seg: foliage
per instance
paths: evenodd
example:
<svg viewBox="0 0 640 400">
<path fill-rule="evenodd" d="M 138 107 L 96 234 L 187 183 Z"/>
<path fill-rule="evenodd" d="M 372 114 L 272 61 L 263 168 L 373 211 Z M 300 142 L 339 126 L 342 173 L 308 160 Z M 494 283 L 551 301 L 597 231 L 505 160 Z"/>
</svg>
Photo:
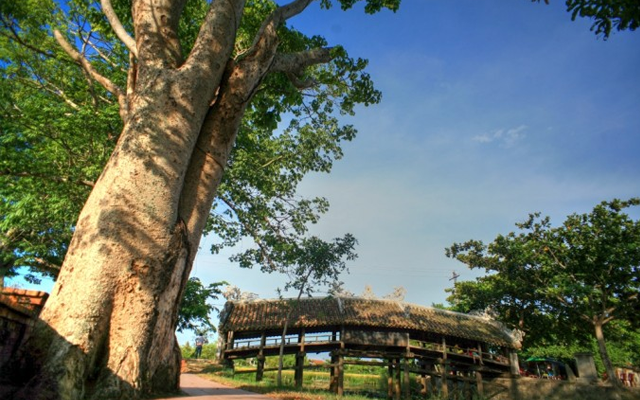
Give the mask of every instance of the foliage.
<svg viewBox="0 0 640 400">
<path fill-rule="evenodd" d="M 53 2 L 43 0 L 27 3 L 3 2 L 1 31 L 2 49 L 2 148 L 0 170 L 1 193 L 0 250 L 7 275 L 15 272 L 15 266 L 29 266 L 55 277 L 63 259 L 80 209 L 112 150 L 122 126 L 118 116 L 118 105 L 111 94 L 88 80 L 82 69 L 69 60 L 52 37 L 51 26 L 72 33 L 71 42 L 84 43 L 81 52 L 99 72 L 109 76 L 115 83 L 124 83 L 129 62 L 124 47 L 115 37 L 100 10 L 80 0 Z M 320 215 L 329 209 L 325 198 L 303 199 L 296 194 L 297 184 L 308 172 L 330 172 L 333 161 L 342 157 L 341 143 L 353 139 L 357 131 L 351 126 L 341 126 L 337 117 L 343 114 L 353 114 L 355 105 L 378 103 L 380 95 L 365 72 L 366 60 L 350 58 L 344 49 L 335 46 L 331 63 L 310 68 L 295 79 L 283 73 L 269 74 L 247 108 L 235 147 L 224 176 L 206 231 L 215 233 L 221 239 L 212 249 L 215 253 L 225 246 L 232 246 L 247 237 L 254 239 L 257 246 L 234 258 L 245 268 L 256 264 L 269 271 L 290 259 L 285 255 L 291 248 L 303 246 L 308 224 L 317 222 Z M 275 7 L 271 1 L 248 2 L 237 41 L 236 52 L 241 53 L 250 45 L 263 19 Z M 188 2 L 179 27 L 185 52 L 190 49 L 207 8 L 207 1 Z M 296 52 L 327 46 L 321 37 L 308 37 L 284 25 L 280 32 L 282 52 Z M 131 26 L 127 1 L 116 1 L 114 7 L 126 28 Z M 399 1 L 367 1 L 367 12 L 374 12 L 383 7 L 395 9 Z M 343 1 L 343 8 L 353 7 L 354 1 Z M 284 113 L 293 117 L 286 123 L 281 119 Z"/>
<path fill-rule="evenodd" d="M 317 287 L 322 285 L 327 286 L 337 281 L 341 273 L 347 270 L 346 261 L 354 260 L 358 255 L 353 251 L 357 241 L 351 234 L 347 234 L 342 238 L 336 238 L 331 242 L 327 242 L 315 237 L 303 239 L 300 246 L 296 246 L 281 256 L 288 261 L 280 271 L 289 277 L 284 287 L 285 291 L 293 289 L 298 291 L 298 300 L 302 294 L 311 295 Z"/>
<path fill-rule="evenodd" d="M 479 241 L 471 241 L 461 244 L 455 244 L 447 250 L 447 256 L 455 258 L 473 268 L 483 268 L 492 275 L 479 278 L 475 282 L 456 284 L 456 293 L 449 299 L 458 308 L 492 307 L 505 321 L 534 333 L 535 342 L 543 346 L 568 343 L 571 338 L 585 344 L 588 333 L 596 337 L 602 361 L 611 377 L 613 374 L 604 336 L 604 328 L 616 321 L 618 329 L 609 329 L 609 332 L 620 332 L 620 326 L 636 335 L 640 326 L 640 317 L 637 312 L 640 306 L 640 222 L 630 218 L 623 210 L 640 204 L 640 199 L 634 198 L 626 201 L 615 200 L 597 205 L 590 214 L 571 214 L 561 226 L 553 227 L 548 217 L 541 218 L 539 213 L 531 214 L 527 221 L 515 225 L 524 232 L 517 234 L 512 232 L 505 236 L 499 235 L 488 247 Z M 543 326 L 550 334 L 544 335 L 538 328 Z"/>
<path fill-rule="evenodd" d="M 29 2 L 1 2 L 0 7 L 0 257 L 2 277 L 15 275 L 17 266 L 28 267 L 27 281 L 38 282 L 38 273 L 55 278 L 62 263 L 81 207 L 110 154 L 122 125 L 118 113 L 118 106 L 103 89 L 90 82 L 78 67 L 64 56 L 63 52 L 43 27 L 53 25 L 75 33 L 80 27 L 80 4 L 72 4 L 68 12 L 69 18 L 63 18 L 54 2 L 46 1 Z M 115 47 L 110 49 L 102 48 L 105 56 L 120 60 L 122 53 Z M 105 64 L 103 68 L 118 73 L 117 69 Z"/>
<path fill-rule="evenodd" d="M 636 0 L 566 0 L 567 11 L 571 13 L 572 20 L 575 20 L 578 16 L 589 18 L 594 20 L 591 30 L 607 39 L 611 34 L 612 30 L 622 31 L 627 29 L 633 31 L 640 26 L 640 6 Z M 540 0 L 531 0 L 535 2 L 540 2 Z M 543 0 L 548 4 L 550 0 Z"/>
<path fill-rule="evenodd" d="M 277 257 L 287 261 L 279 267 L 279 272 L 286 274 L 288 278 L 283 290 L 293 289 L 298 291 L 297 299 L 289 305 L 289 309 L 283 322 L 282 338 L 281 338 L 277 380 L 279 385 L 281 384 L 285 341 L 290 315 L 303 294 L 311 295 L 318 285 L 335 287 L 340 274 L 346 269 L 346 261 L 355 259 L 358 255 L 353 251 L 357 241 L 352 235 L 348 234 L 343 238 L 336 238 L 330 243 L 315 237 L 302 240 L 301 246 L 295 246 Z"/>
<path fill-rule="evenodd" d="M 209 317 L 212 312 L 218 312 L 219 310 L 208 302 L 208 300 L 216 300 L 222 293 L 220 287 L 227 284 L 227 282 L 222 282 L 212 283 L 205 287 L 197 277 L 192 277 L 187 281 L 179 310 L 177 329 L 180 333 L 184 330 L 190 330 L 199 335 L 206 335 L 208 331 L 216 332 L 216 328 Z"/>
<path fill-rule="evenodd" d="M 200 358 L 201 359 L 213 360 L 217 358 L 217 347 L 216 343 L 207 343 L 203 345 L 202 352 Z M 194 358 L 195 352 L 195 347 L 188 342 L 181 346 L 180 347 L 182 359 L 187 359 Z"/>
<path fill-rule="evenodd" d="M 602 34 L 605 38 L 609 37 L 613 29 L 620 31 L 628 29 L 633 31 L 640 26 L 640 6 L 637 1 L 633 0 L 566 0 L 568 10 L 572 15 L 572 19 L 575 20 L 577 16 L 592 18 L 594 22 L 591 29 L 597 34 Z"/>
</svg>

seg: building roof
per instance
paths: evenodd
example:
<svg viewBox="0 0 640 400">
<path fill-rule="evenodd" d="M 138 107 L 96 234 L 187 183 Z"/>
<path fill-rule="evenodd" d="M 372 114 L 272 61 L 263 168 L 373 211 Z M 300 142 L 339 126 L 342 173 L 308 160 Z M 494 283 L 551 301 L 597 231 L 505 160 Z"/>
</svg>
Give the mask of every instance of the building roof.
<svg viewBox="0 0 640 400">
<path fill-rule="evenodd" d="M 301 298 L 298 302 L 291 299 L 240 301 L 231 301 L 227 303 L 221 316 L 220 332 L 233 331 L 239 333 L 281 329 L 290 305 L 297 304 L 293 309 L 289 324 L 289 328 L 299 328 L 318 329 L 335 326 L 359 327 L 370 329 L 396 329 L 402 331 L 418 331 L 482 342 L 510 348 L 520 348 L 521 344 L 517 338 L 499 322 L 481 317 L 439 309 L 390 300 L 378 300 L 350 297 Z"/>
<path fill-rule="evenodd" d="M 13 288 L 5 288 L 0 291 L 0 304 L 16 312 L 29 316 L 33 316 L 38 315 L 45 303 L 48 297 L 48 293 L 41 291 L 37 291 Z"/>
</svg>

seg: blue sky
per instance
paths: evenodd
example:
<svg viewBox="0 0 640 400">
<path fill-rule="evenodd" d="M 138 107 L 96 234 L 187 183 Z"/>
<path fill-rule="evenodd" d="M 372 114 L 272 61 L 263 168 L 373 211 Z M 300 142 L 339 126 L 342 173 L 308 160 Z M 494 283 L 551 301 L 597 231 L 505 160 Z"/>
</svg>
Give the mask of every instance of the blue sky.
<svg viewBox="0 0 640 400">
<path fill-rule="evenodd" d="M 509 232 L 531 212 L 540 211 L 559 224 L 567 214 L 589 212 L 599 201 L 640 196 L 640 32 L 615 32 L 607 42 L 590 31 L 591 20 L 572 21 L 561 0 L 551 0 L 550 6 L 529 1 L 405 0 L 397 13 L 383 12 L 369 17 L 359 9 L 322 11 L 316 4 L 289 23 L 304 33 L 325 36 L 331 45 L 342 44 L 352 56 L 370 59 L 369 73 L 383 94 L 382 104 L 358 110 L 357 116 L 344 119 L 360 131 L 355 141 L 344 146 L 345 158 L 336 163 L 332 174 L 307 176 L 300 189 L 304 196 L 327 196 L 332 209 L 311 232 L 328 240 L 350 232 L 359 239 L 358 259 L 349 264 L 350 274 L 344 276 L 345 288 L 359 295 L 368 284 L 379 297 L 391 292 L 396 285 L 407 289 L 406 301 L 423 305 L 444 302 L 454 269 L 462 280 L 473 279 L 478 273 L 443 255 L 446 246 L 471 239 L 492 240 L 497 234 Z M 262 274 L 257 270 L 242 270 L 227 260 L 227 254 L 212 256 L 208 251 L 211 238 L 204 239 L 192 273 L 206 283 L 225 280 L 263 298 L 277 297 L 276 288 L 284 286 L 284 277 Z"/>
<path fill-rule="evenodd" d="M 478 273 L 443 255 L 446 246 L 471 239 L 492 240 L 497 234 L 509 232 L 531 212 L 540 211 L 559 224 L 572 212 L 586 213 L 602 200 L 640 196 L 640 32 L 615 33 L 607 42 L 590 31 L 590 20 L 572 21 L 561 0 L 547 6 L 527 1 L 413 1 L 405 1 L 397 13 L 385 12 L 370 17 L 359 11 L 320 11 L 316 5 L 290 23 L 305 33 L 325 35 L 330 44 L 342 44 L 352 56 L 370 59 L 369 72 L 383 94 L 382 104 L 359 110 L 356 117 L 345 119 L 359 129 L 357 140 L 344 146 L 345 158 L 337 162 L 331 174 L 308 176 L 301 188 L 306 196 L 325 195 L 331 202 L 331 210 L 311 232 L 328 239 L 350 232 L 359 239 L 359 259 L 349 264 L 350 274 L 344 276 L 345 288 L 359 295 L 367 284 L 380 296 L 390 293 L 396 285 L 407 288 L 406 301 L 426 305 L 444 301 L 454 269 L 462 280 L 473 279 Z M 224 279 L 263 298 L 276 297 L 276 288 L 284 286 L 284 278 L 239 269 L 222 257 L 206 255 L 206 238 L 193 272 L 206 281 Z"/>
</svg>

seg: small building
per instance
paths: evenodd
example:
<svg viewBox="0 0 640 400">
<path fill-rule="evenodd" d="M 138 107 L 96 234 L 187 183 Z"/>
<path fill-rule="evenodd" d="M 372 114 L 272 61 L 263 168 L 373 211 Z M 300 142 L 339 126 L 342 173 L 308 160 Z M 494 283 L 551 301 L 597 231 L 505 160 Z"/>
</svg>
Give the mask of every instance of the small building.
<svg viewBox="0 0 640 400">
<path fill-rule="evenodd" d="M 14 354 L 27 335 L 29 329 L 34 323 L 48 297 L 48 293 L 41 291 L 36 291 L 12 288 L 4 288 L 0 293 L 0 371 Z"/>
<path fill-rule="evenodd" d="M 265 358 L 279 354 L 285 318 L 290 314 L 283 354 L 296 354 L 295 381 L 298 386 L 302 385 L 304 357 L 307 353 L 329 353 L 332 361 L 326 365 L 331 375 L 330 390 L 342 395 L 344 364 L 378 365 L 387 367 L 389 372 L 389 397 L 410 397 L 409 389 L 410 373 L 422 379 L 423 393 L 428 392 L 427 381 L 444 393 L 450 383 L 474 384 L 478 392 L 482 393 L 482 380 L 501 375 L 517 375 L 519 370 L 516 350 L 521 347 L 520 338 L 497 321 L 482 317 L 390 300 L 376 300 L 348 297 L 326 297 L 321 298 L 238 301 L 227 302 L 221 315 L 219 331 L 219 356 L 224 363 L 233 364 L 233 360 L 256 357 L 257 361 L 256 380 L 262 379 Z"/>
</svg>

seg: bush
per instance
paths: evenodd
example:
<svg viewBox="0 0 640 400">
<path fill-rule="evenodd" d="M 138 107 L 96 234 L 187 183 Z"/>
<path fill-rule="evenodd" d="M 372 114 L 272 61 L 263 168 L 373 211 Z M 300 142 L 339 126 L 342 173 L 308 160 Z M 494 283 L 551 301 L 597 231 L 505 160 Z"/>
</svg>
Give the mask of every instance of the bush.
<svg viewBox="0 0 640 400">
<path fill-rule="evenodd" d="M 217 355 L 217 347 L 215 343 L 204 344 L 201 355 L 200 359 L 206 359 L 211 360 L 216 359 Z M 183 360 L 184 359 L 188 359 L 195 358 L 195 347 L 190 345 L 191 344 L 187 342 L 186 344 L 180 347 Z"/>
</svg>

